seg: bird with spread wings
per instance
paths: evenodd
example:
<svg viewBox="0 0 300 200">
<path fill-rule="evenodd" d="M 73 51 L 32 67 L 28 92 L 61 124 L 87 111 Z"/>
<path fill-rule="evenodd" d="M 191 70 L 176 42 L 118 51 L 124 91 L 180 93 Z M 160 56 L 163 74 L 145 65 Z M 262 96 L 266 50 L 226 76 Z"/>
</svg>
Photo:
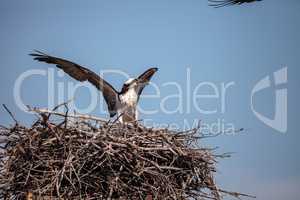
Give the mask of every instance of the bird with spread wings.
<svg viewBox="0 0 300 200">
<path fill-rule="evenodd" d="M 147 70 L 142 74 L 136 78 L 132 78 L 125 82 L 123 86 L 121 91 L 119 92 L 110 84 L 98 75 L 92 71 L 85 67 L 79 65 L 70 61 L 60 58 L 51 56 L 44 53 L 40 51 L 36 51 L 28 55 L 33 56 L 35 60 L 51 64 L 55 64 L 58 68 L 62 70 L 73 78 L 81 82 L 87 81 L 94 85 L 96 88 L 102 92 L 109 111 L 110 117 L 114 117 L 117 113 L 120 121 L 125 123 L 126 122 L 132 122 L 137 120 L 137 105 L 139 98 L 145 86 L 147 85 L 154 74 L 159 68 L 151 68 Z"/>
</svg>

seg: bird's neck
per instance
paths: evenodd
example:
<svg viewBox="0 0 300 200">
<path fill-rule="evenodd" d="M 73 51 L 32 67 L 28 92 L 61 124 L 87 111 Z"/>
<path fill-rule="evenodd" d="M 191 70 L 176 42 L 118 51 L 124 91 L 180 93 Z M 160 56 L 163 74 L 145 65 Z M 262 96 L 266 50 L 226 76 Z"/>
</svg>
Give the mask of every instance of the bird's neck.
<svg viewBox="0 0 300 200">
<path fill-rule="evenodd" d="M 130 106 L 135 106 L 137 104 L 138 96 L 137 92 L 135 88 L 129 88 L 125 93 L 121 94 L 121 98 L 124 103 L 127 104 L 132 105 Z"/>
</svg>

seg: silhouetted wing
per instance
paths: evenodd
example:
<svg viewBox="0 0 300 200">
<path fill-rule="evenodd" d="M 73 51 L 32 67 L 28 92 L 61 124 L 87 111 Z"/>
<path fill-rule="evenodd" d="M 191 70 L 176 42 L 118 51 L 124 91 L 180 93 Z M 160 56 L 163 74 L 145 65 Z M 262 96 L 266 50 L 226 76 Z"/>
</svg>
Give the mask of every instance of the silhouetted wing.
<svg viewBox="0 0 300 200">
<path fill-rule="evenodd" d="M 77 80 L 82 82 L 84 81 L 88 81 L 93 84 L 96 88 L 102 91 L 104 98 L 108 106 L 108 109 L 111 117 L 113 117 L 116 113 L 116 104 L 118 100 L 118 92 L 107 82 L 95 73 L 88 69 L 77 64 L 64 59 L 59 58 L 51 56 L 39 51 L 36 51 L 36 53 L 28 54 L 32 56 L 33 56 L 35 60 L 48 63 L 51 64 L 55 64 L 55 65 L 73 78 Z"/>
<path fill-rule="evenodd" d="M 238 5 L 245 3 L 249 3 L 257 1 L 262 1 L 260 0 L 208 0 L 211 4 L 208 5 L 218 8 L 219 7 L 221 7 L 228 6 L 237 4 Z"/>
<path fill-rule="evenodd" d="M 151 78 L 154 74 L 157 70 L 158 72 L 158 68 L 151 68 L 147 70 L 137 78 L 139 86 L 138 91 L 138 97 L 141 94 L 144 88 L 149 82 Z"/>
</svg>

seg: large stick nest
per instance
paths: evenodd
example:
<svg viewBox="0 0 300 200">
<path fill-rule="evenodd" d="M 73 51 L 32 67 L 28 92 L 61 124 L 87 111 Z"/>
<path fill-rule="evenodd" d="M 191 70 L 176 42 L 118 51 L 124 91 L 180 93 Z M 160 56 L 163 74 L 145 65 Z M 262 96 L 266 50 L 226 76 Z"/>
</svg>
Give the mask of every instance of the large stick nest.
<svg viewBox="0 0 300 200">
<path fill-rule="evenodd" d="M 26 194 L 31 193 L 39 200 L 46 197 L 64 199 L 157 199 L 161 200 L 174 199 L 221 199 L 220 193 L 226 192 L 217 188 L 213 178 L 217 156 L 208 149 L 199 146 L 199 140 L 198 129 L 181 132 L 172 131 L 167 129 L 157 129 L 147 128 L 137 124 L 126 125 L 115 122 L 106 122 L 93 117 L 79 116 L 73 116 L 35 109 L 39 119 L 31 127 L 27 128 L 18 124 L 10 128 L 1 127 L 0 138 L 6 138 L 6 144 L 1 155 L 0 196 L 5 199 L 25 199 Z M 236 193 L 228 193 L 237 196 L 241 195 Z"/>
</svg>

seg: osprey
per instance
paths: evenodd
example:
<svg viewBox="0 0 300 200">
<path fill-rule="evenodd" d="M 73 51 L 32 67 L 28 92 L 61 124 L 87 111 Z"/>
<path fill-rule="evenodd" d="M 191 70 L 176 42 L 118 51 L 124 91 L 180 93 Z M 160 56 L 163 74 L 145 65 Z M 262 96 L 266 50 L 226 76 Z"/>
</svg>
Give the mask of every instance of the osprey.
<svg viewBox="0 0 300 200">
<path fill-rule="evenodd" d="M 244 3 L 251 3 L 257 1 L 263 1 L 261 0 L 207 0 L 211 3 L 213 3 L 209 5 L 217 8 L 220 7 L 222 7 L 232 5 L 240 5 Z"/>
<path fill-rule="evenodd" d="M 71 62 L 67 60 L 51 56 L 39 51 L 35 51 L 35 53 L 29 54 L 35 58 L 33 59 L 51 64 L 54 64 L 68 74 L 73 78 L 79 81 L 87 81 L 94 85 L 98 90 L 102 91 L 103 95 L 109 111 L 110 117 L 114 117 L 117 113 L 119 121 L 123 123 L 129 122 L 133 122 L 137 120 L 137 109 L 136 107 L 139 100 L 140 95 L 145 87 L 149 82 L 151 78 L 158 69 L 159 68 L 151 68 L 147 70 L 137 78 L 131 78 L 125 82 L 120 92 L 116 91 L 112 85 L 111 85 L 95 73 L 92 71 L 75 63 Z"/>
</svg>

